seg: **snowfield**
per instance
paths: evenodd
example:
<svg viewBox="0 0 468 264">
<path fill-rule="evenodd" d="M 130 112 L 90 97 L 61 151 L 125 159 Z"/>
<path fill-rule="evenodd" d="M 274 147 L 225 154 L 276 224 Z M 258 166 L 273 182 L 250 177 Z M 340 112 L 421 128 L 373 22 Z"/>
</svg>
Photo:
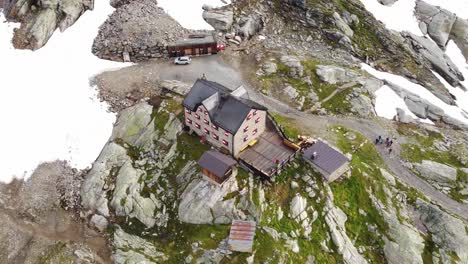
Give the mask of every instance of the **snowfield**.
<svg viewBox="0 0 468 264">
<path fill-rule="evenodd" d="M 382 5 L 376 0 L 361 0 L 367 10 L 371 12 L 377 19 L 383 22 L 388 29 L 399 31 L 408 31 L 420 36 L 423 35 L 418 26 L 418 22 L 414 14 L 414 8 L 417 0 L 400 0 L 390 7 Z M 459 87 L 453 87 L 449 84 L 439 75 L 435 73 L 435 75 L 456 98 L 458 107 L 450 106 L 444 103 L 433 95 L 423 87 L 410 82 L 402 77 L 386 73 L 376 71 L 367 65 L 362 65 L 364 69 L 380 79 L 386 79 L 408 89 L 424 98 L 445 110 L 447 114 L 468 124 L 468 120 L 462 115 L 462 111 L 468 112 L 468 91 L 464 91 Z M 456 14 L 460 17 L 466 19 L 468 18 L 468 0 L 424 0 L 429 4 L 442 7 Z M 466 79 L 462 84 L 468 89 L 468 65 L 459 48 L 453 41 L 449 41 L 446 50 L 446 54 L 455 64 L 462 73 Z M 381 97 L 383 100 L 377 100 L 375 108 L 378 115 L 383 117 L 390 118 L 390 113 L 396 113 L 395 106 L 388 103 Z M 378 90 L 376 94 L 377 98 L 383 95 L 391 96 L 386 88 L 382 87 L 382 91 Z M 397 106 L 403 109 L 401 105 Z"/>
<path fill-rule="evenodd" d="M 209 5 L 213 7 L 218 7 L 223 6 L 232 1 L 229 0 L 225 1 L 217 0 L 158 0 L 158 5 L 161 7 L 184 27 L 188 29 L 204 30 L 214 30 L 208 23 L 206 23 L 202 17 L 203 12 L 202 7 L 205 4 Z"/>
<path fill-rule="evenodd" d="M 18 24 L 6 23 L 2 12 L 0 12 L 0 57 L 2 66 L 0 75 L 2 99 L 0 106 L 0 119 L 2 123 L 0 133 L 2 144 L 0 150 L 0 181 L 9 182 L 15 177 L 19 178 L 28 177 L 39 163 L 58 159 L 70 161 L 71 165 L 81 169 L 91 165 L 110 136 L 115 118 L 114 114 L 107 112 L 107 105 L 98 101 L 95 89 L 89 86 L 89 78 L 102 71 L 129 65 L 101 60 L 91 54 L 91 46 L 99 27 L 113 10 L 107 1 L 96 1 L 94 11 L 88 11 L 71 27 L 63 33 L 57 31 L 44 48 L 34 52 L 14 49 L 10 42 L 13 30 Z"/>
</svg>

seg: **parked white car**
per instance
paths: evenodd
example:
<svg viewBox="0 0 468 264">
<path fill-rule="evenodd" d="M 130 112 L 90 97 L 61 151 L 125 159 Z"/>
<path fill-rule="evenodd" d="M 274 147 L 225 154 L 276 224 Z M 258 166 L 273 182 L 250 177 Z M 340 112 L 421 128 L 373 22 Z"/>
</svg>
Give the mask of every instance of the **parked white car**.
<svg viewBox="0 0 468 264">
<path fill-rule="evenodd" d="M 174 61 L 175 64 L 180 65 L 187 65 L 191 63 L 191 58 L 187 56 L 182 56 L 184 57 L 177 57 Z"/>
</svg>

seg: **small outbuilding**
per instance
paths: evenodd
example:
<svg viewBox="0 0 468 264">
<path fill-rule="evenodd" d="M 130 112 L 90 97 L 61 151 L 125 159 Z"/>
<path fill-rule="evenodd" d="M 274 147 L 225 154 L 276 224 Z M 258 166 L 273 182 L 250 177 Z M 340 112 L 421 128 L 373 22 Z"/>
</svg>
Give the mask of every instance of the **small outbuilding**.
<svg viewBox="0 0 468 264">
<path fill-rule="evenodd" d="M 313 166 L 317 171 L 321 173 L 328 182 L 332 182 L 340 177 L 349 170 L 349 158 L 339 151 L 329 145 L 325 142 L 321 140 L 317 140 L 315 143 L 303 150 L 303 158 Z"/>
<path fill-rule="evenodd" d="M 251 221 L 233 220 L 232 223 L 228 241 L 228 246 L 231 251 L 244 252 L 251 253 L 252 251 L 253 243 L 255 234 L 256 226 L 256 221 Z"/>
<path fill-rule="evenodd" d="M 217 185 L 221 185 L 232 177 L 235 177 L 237 173 L 237 161 L 233 159 L 229 156 L 214 150 L 209 150 L 204 153 L 198 162 L 199 165 L 202 169 L 203 176 L 213 183 Z"/>
<path fill-rule="evenodd" d="M 218 50 L 217 49 L 217 42 L 212 34 L 192 34 L 183 39 L 181 39 L 167 46 L 169 56 L 173 57 L 186 56 L 196 56 L 212 54 L 216 54 Z"/>
</svg>

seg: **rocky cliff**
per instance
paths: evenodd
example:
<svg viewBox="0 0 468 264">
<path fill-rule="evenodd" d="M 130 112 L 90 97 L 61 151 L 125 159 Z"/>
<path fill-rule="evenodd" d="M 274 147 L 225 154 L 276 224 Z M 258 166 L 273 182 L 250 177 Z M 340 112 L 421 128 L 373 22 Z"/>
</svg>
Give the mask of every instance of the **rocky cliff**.
<svg viewBox="0 0 468 264">
<path fill-rule="evenodd" d="M 13 39 L 14 48 L 35 50 L 44 46 L 57 28 L 62 32 L 74 24 L 85 11 L 93 9 L 93 0 L 51 0 L 41 1 L 19 0 L 6 0 L 4 4 L 4 13 L 6 18 L 11 21 L 20 22 L 21 24 L 20 28 L 16 30 Z"/>
</svg>

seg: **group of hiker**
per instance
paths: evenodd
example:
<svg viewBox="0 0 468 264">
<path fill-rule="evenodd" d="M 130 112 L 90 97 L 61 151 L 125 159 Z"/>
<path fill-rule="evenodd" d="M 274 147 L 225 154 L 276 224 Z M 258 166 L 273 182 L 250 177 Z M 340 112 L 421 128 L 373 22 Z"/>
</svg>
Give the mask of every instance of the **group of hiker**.
<svg viewBox="0 0 468 264">
<path fill-rule="evenodd" d="M 385 144 L 386 148 L 388 148 L 388 151 L 390 155 L 392 152 L 393 139 L 391 139 L 387 137 L 385 140 L 379 135 L 378 138 L 375 139 L 375 144 L 377 145 L 381 144 Z"/>
</svg>

